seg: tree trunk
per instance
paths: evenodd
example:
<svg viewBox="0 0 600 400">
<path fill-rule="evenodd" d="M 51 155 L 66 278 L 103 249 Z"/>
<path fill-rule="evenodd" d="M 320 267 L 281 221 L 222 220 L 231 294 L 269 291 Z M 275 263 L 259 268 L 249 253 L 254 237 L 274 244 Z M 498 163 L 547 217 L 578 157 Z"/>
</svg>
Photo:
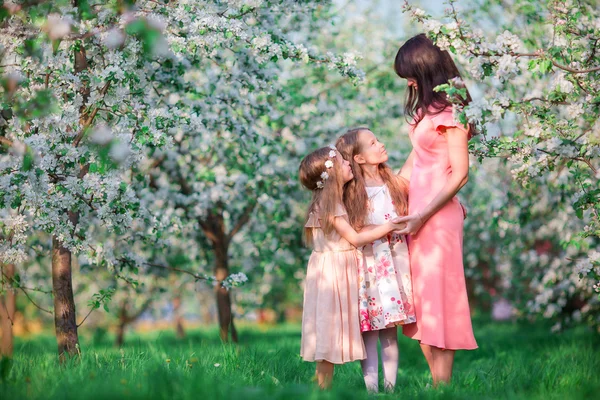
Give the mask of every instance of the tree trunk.
<svg viewBox="0 0 600 400">
<path fill-rule="evenodd" d="M 75 304 L 73 295 L 72 280 L 71 252 L 61 244 L 55 236 L 52 240 L 53 247 L 52 254 L 52 279 L 54 303 L 55 328 L 57 340 L 59 357 L 62 363 L 65 358 L 65 353 L 70 356 L 75 356 L 78 352 L 78 339 Z"/>
<path fill-rule="evenodd" d="M 4 357 L 12 357 L 13 353 L 13 327 L 15 312 L 15 300 L 16 294 L 14 290 L 8 290 L 0 299 L 0 320 L 2 336 L 0 347 L 0 355 Z M 10 284 L 15 272 L 14 264 L 8 264 L 3 267 L 4 274 Z"/>
<path fill-rule="evenodd" d="M 123 321 L 121 321 L 118 326 L 117 330 L 117 334 L 115 344 L 118 348 L 122 347 L 124 343 L 124 336 L 127 323 Z"/>
<path fill-rule="evenodd" d="M 185 331 L 183 325 L 183 318 L 181 314 L 181 298 L 178 294 L 173 300 L 173 306 L 174 316 L 176 327 L 176 333 L 177 337 L 181 339 L 185 338 Z"/>
<path fill-rule="evenodd" d="M 231 306 L 231 299 L 229 291 L 218 284 L 215 289 L 216 293 L 216 297 L 221 340 L 226 343 L 229 338 L 229 330 L 231 327 L 231 340 L 236 343 L 238 342 L 237 332 L 235 328 Z M 227 246 L 215 246 L 216 263 L 215 270 L 215 275 L 217 280 L 221 281 L 229 275 L 228 265 L 227 250 Z"/>
<path fill-rule="evenodd" d="M 55 328 L 57 338 L 59 358 L 62 363 L 65 359 L 65 355 L 74 356 L 79 352 L 75 305 L 72 284 L 72 273 L 71 252 L 53 235 L 52 242 L 52 272 L 54 304 Z M 81 90 L 83 101 L 80 107 L 80 130 L 72 145 L 77 146 L 82 137 L 86 127 L 90 126 L 95 114 L 91 115 L 86 109 L 89 95 L 89 85 L 82 85 Z M 85 49 L 82 44 L 74 49 L 74 67 L 76 75 L 88 68 Z M 76 212 L 66 211 L 75 231 L 80 216 Z M 89 166 L 82 166 L 78 176 L 80 180 L 87 173 Z M 73 0 L 72 4 L 77 8 L 78 0 Z"/>
<path fill-rule="evenodd" d="M 247 222 L 256 203 L 252 202 L 247 206 L 239 219 L 229 233 L 226 233 L 225 222 L 221 211 L 211 211 L 205 219 L 198 220 L 207 238 L 211 241 L 215 257 L 215 275 L 218 281 L 222 281 L 229 275 L 228 260 L 228 249 L 231 239 Z M 233 320 L 233 316 L 231 308 L 231 299 L 229 291 L 219 285 L 215 287 L 217 308 L 220 330 L 220 337 L 223 342 L 227 342 L 229 338 L 229 329 L 231 329 L 231 338 L 233 342 L 238 342 L 238 337 Z"/>
<path fill-rule="evenodd" d="M 117 333 L 115 343 L 116 347 L 122 347 L 124 343 L 124 338 L 125 330 L 128 324 L 128 318 L 127 313 L 128 303 L 125 299 L 121 305 L 119 313 L 119 323 L 117 329 Z"/>
</svg>

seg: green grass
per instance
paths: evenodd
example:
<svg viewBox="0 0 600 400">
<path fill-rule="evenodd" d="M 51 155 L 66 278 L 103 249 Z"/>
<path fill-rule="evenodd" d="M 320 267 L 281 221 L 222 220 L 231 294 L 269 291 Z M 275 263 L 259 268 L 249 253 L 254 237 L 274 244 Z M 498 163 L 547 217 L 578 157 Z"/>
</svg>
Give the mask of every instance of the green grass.
<svg viewBox="0 0 600 400">
<path fill-rule="evenodd" d="M 172 332 L 165 331 L 127 337 L 127 343 L 122 350 L 112 347 L 112 336 L 81 336 L 82 358 L 60 367 L 57 360 L 55 339 L 51 336 L 38 336 L 16 342 L 14 359 L 10 370 L 4 369 L 4 378 L 0 377 L 0 399 L 111 399 L 118 398 L 149 399 L 254 399 L 337 398 L 350 399 L 373 398 L 365 393 L 359 363 L 352 363 L 336 368 L 333 391 L 323 392 L 316 390 L 312 381 L 315 364 L 303 362 L 298 356 L 300 337 L 298 326 L 280 326 L 266 330 L 250 327 L 240 329 L 241 343 L 237 346 L 220 344 L 216 330 L 190 331 L 186 340 L 177 340 Z M 416 342 L 399 337 L 401 356 L 397 388 L 395 394 L 375 396 L 383 398 L 453 399 L 458 398 L 494 399 L 501 398 L 540 399 L 574 399 L 595 398 L 600 388 L 600 336 L 581 327 L 558 335 L 551 334 L 546 324 L 529 325 L 475 320 L 475 330 L 480 350 L 457 352 L 453 385 L 437 390 L 426 388 L 429 378 L 427 367 Z"/>
</svg>

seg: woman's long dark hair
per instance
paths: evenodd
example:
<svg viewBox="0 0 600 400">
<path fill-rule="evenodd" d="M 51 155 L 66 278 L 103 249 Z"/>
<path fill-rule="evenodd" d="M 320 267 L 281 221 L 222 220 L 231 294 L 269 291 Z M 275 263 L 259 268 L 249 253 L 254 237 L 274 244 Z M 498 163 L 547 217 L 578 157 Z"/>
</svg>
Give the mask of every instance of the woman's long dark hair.
<svg viewBox="0 0 600 400">
<path fill-rule="evenodd" d="M 406 116 L 414 120 L 414 125 L 418 124 L 427 114 L 431 114 L 436 115 L 452 105 L 444 91 L 435 92 L 434 88 L 439 85 L 446 84 L 453 78 L 462 78 L 456 66 L 449 53 L 440 49 L 424 34 L 420 34 L 408 40 L 401 47 L 396 55 L 394 67 L 398 76 L 407 79 L 415 79 L 418 88 L 408 87 L 405 109 Z M 472 100 L 468 90 L 466 99 L 460 99 L 463 106 L 469 104 Z M 475 125 L 469 124 L 470 136 L 475 134 Z"/>
</svg>

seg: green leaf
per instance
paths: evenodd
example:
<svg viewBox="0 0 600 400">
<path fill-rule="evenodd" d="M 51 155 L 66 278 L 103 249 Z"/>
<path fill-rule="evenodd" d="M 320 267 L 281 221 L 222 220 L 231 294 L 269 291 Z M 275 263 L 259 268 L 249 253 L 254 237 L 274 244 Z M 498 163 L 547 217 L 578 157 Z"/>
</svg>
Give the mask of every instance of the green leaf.
<svg viewBox="0 0 600 400">
<path fill-rule="evenodd" d="M 537 59 L 533 59 L 528 62 L 528 70 L 533 70 L 539 64 L 539 60 Z"/>
<path fill-rule="evenodd" d="M 481 65 L 485 76 L 491 76 L 493 73 L 493 68 L 492 64 L 488 63 L 485 63 Z"/>
<path fill-rule="evenodd" d="M 57 40 L 52 40 L 52 43 L 53 53 L 56 55 L 60 46 L 61 40 L 59 39 L 55 39 Z"/>
<path fill-rule="evenodd" d="M 7 8 L 5 7 L 0 7 L 0 23 L 4 21 L 4 20 L 9 18 L 10 17 L 10 13 L 9 13 Z"/>
<path fill-rule="evenodd" d="M 32 151 L 28 148 L 23 157 L 23 162 L 21 170 L 25 172 L 30 171 L 32 168 L 34 159 L 33 156 Z"/>
<path fill-rule="evenodd" d="M 128 24 L 125 29 L 126 33 L 130 35 L 138 35 L 143 33 L 146 29 L 146 22 L 140 19 L 138 19 Z"/>
<path fill-rule="evenodd" d="M 11 206 L 12 209 L 16 209 L 21 206 L 22 202 L 22 196 L 21 194 L 17 194 L 13 199 Z"/>
<path fill-rule="evenodd" d="M 544 60 L 540 62 L 540 72 L 543 74 L 545 74 L 551 71 L 553 66 L 552 61 L 547 59 Z"/>
</svg>

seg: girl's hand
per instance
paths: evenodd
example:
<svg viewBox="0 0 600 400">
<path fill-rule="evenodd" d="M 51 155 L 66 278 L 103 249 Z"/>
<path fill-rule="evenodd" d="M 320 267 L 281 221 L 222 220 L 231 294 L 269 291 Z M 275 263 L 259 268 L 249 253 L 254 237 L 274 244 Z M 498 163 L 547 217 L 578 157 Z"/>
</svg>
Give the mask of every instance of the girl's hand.
<svg viewBox="0 0 600 400">
<path fill-rule="evenodd" d="M 413 235 L 417 233 L 422 226 L 424 222 L 419 213 L 415 213 L 417 214 L 413 214 L 403 217 L 397 217 L 392 220 L 393 223 L 398 224 L 406 224 L 406 227 L 397 232 L 402 235 Z"/>
<path fill-rule="evenodd" d="M 392 227 L 392 230 L 390 231 L 398 233 L 402 230 L 406 228 L 407 224 L 405 223 L 395 223 L 393 219 L 390 223 Z"/>
</svg>

